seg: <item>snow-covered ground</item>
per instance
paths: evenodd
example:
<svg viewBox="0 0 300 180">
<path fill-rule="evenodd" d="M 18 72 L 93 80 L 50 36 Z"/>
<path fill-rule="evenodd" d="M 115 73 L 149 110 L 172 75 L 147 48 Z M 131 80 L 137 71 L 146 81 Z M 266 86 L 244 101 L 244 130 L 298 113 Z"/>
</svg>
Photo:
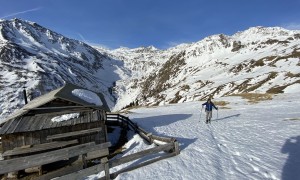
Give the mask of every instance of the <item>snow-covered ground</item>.
<svg viewBox="0 0 300 180">
<path fill-rule="evenodd" d="M 201 121 L 199 121 L 202 102 L 193 102 L 149 108 L 142 108 L 133 110 L 129 116 L 134 121 L 138 123 L 141 127 L 154 134 L 165 136 L 174 136 L 180 143 L 181 153 L 177 156 L 157 162 L 130 172 L 124 173 L 118 176 L 117 179 L 163 179 L 167 180 L 172 179 L 209 179 L 230 180 L 234 179 L 239 180 L 243 179 L 247 180 L 252 179 L 300 179 L 300 107 L 299 94 L 281 94 L 273 97 L 273 100 L 266 101 L 262 101 L 256 104 L 251 104 L 239 97 L 226 97 L 214 99 L 216 102 L 221 100 L 231 102 L 226 106 L 230 109 L 219 109 L 218 113 L 214 110 L 212 123 L 208 125 L 204 123 L 205 114 L 202 110 Z M 127 144 L 128 149 L 123 156 L 154 146 L 146 145 L 141 138 L 135 134 Z M 121 166 L 111 169 L 111 173 L 126 166 Z M 90 180 L 96 176 L 90 176 Z"/>
</svg>

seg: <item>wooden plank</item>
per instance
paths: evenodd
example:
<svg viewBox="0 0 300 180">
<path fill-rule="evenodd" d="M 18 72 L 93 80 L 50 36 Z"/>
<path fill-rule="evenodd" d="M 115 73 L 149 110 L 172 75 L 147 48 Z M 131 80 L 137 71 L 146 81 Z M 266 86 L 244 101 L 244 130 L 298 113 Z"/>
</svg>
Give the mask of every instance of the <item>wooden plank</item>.
<svg viewBox="0 0 300 180">
<path fill-rule="evenodd" d="M 95 143 L 93 142 L 91 143 L 86 143 L 87 147 L 79 148 L 70 148 L 68 152 L 70 157 L 72 157 L 83 154 L 93 151 L 99 150 L 107 148 L 111 146 L 111 143 L 109 142 L 104 143 L 95 145 Z M 94 144 L 92 145 L 87 145 L 89 144 Z"/>
<path fill-rule="evenodd" d="M 35 116 L 29 116 L 32 121 L 30 125 L 31 126 L 29 126 L 27 131 L 35 131 L 36 129 L 35 128 L 37 127 L 37 123 L 41 123 L 40 120 L 42 120 Z"/>
<path fill-rule="evenodd" d="M 170 153 L 172 154 L 167 154 L 163 156 L 153 159 L 147 161 L 134 166 L 130 166 L 127 168 L 125 168 L 111 174 L 110 176 L 113 180 L 115 178 L 120 174 L 126 172 L 131 171 L 144 166 L 148 165 L 161 160 L 171 157 L 176 156 L 176 154 L 174 153 Z M 102 177 L 101 179 L 103 179 Z"/>
<path fill-rule="evenodd" d="M 98 149 L 108 148 L 111 145 L 110 142 L 105 143 L 96 145 L 95 145 L 94 141 L 89 143 L 83 144 L 66 148 L 58 150 L 56 150 L 44 153 L 23 157 L 0 161 L 0 174 L 17 171 L 20 170 L 32 167 L 47 164 L 58 161 L 63 160 L 83 154 L 88 153 L 86 152 L 94 151 Z"/>
<path fill-rule="evenodd" d="M 5 134 L 8 130 L 12 123 L 13 124 L 15 120 L 16 119 L 12 119 L 2 124 L 3 126 L 1 128 L 1 134 Z"/>
<path fill-rule="evenodd" d="M 174 142 L 177 140 L 175 138 L 165 137 L 158 136 L 154 135 L 152 135 L 152 138 L 156 140 L 158 140 L 163 142 L 172 143 L 170 142 Z"/>
<path fill-rule="evenodd" d="M 2 156 L 10 156 L 24 154 L 38 152 L 46 150 L 50 150 L 52 149 L 59 148 L 70 145 L 79 143 L 78 142 L 78 140 L 73 140 L 69 141 L 63 141 L 53 142 L 41 144 L 33 145 L 32 147 L 24 148 L 21 147 L 15 148 L 12 150 L 7 151 L 2 154 Z"/>
<path fill-rule="evenodd" d="M 45 124 L 46 126 L 48 119 L 46 115 L 46 117 L 40 116 L 35 117 L 38 119 L 36 121 L 39 123 L 35 123 L 35 124 L 32 128 L 32 130 L 42 130 L 44 126 Z"/>
<path fill-rule="evenodd" d="M 18 126 L 18 125 L 22 119 L 22 117 L 18 118 L 17 118 L 13 120 L 13 122 L 9 127 L 7 131 L 7 133 L 13 133 L 14 131 Z"/>
<path fill-rule="evenodd" d="M 34 121 L 33 118 L 32 118 L 28 116 L 24 116 L 23 118 L 24 119 L 22 120 L 27 122 L 23 125 L 22 129 L 24 133 L 25 132 L 29 130 L 30 128 L 30 127 Z"/>
<path fill-rule="evenodd" d="M 59 152 L 55 151 L 39 154 L 25 157 L 17 158 L 1 161 L 0 160 L 0 165 L 1 169 L 0 170 L 0 174 L 9 173 L 7 172 L 12 172 L 28 168 L 41 165 L 50 163 L 62 160 L 68 159 L 68 150 L 66 149 L 61 149 L 63 150 L 59 150 Z"/>
<path fill-rule="evenodd" d="M 24 116 L 20 122 L 18 124 L 14 131 L 14 133 L 19 132 L 23 132 L 24 131 L 23 128 L 28 122 L 28 118 Z"/>
<path fill-rule="evenodd" d="M 57 180 L 81 180 L 90 175 L 98 173 L 104 170 L 104 166 L 103 164 L 99 164 L 94 166 L 93 166 L 76 172 L 62 176 L 54 178 L 52 179 Z"/>
<path fill-rule="evenodd" d="M 100 132 L 103 129 L 100 127 L 96 128 L 84 130 L 65 133 L 52 135 L 51 136 L 47 136 L 47 140 L 50 140 L 63 138 L 83 135 L 85 134 L 94 133 Z"/>
<path fill-rule="evenodd" d="M 82 164 L 76 164 L 72 165 L 69 166 L 65 167 L 64 167 L 58 170 L 51 172 L 48 173 L 38 177 L 37 178 L 36 180 L 47 180 L 57 177 L 72 173 L 76 172 L 82 169 Z"/>
<path fill-rule="evenodd" d="M 59 109 L 57 110 L 69 109 L 84 108 L 93 108 L 97 109 L 100 107 L 98 106 L 60 106 L 56 107 L 47 107 L 31 108 L 26 108 L 23 110 L 46 110 Z"/>
<path fill-rule="evenodd" d="M 147 155 L 158 153 L 158 152 L 163 151 L 169 150 L 173 148 L 173 144 L 164 144 L 166 145 L 162 145 L 152 148 L 142 151 L 117 159 L 115 159 L 109 162 L 111 168 L 119 165 L 122 164 L 138 159 L 143 157 Z"/>
<path fill-rule="evenodd" d="M 107 147 L 106 149 L 98 150 L 90 152 L 87 153 L 86 161 L 87 160 L 89 160 L 98 158 L 103 157 L 109 155 L 109 151 Z"/>
</svg>

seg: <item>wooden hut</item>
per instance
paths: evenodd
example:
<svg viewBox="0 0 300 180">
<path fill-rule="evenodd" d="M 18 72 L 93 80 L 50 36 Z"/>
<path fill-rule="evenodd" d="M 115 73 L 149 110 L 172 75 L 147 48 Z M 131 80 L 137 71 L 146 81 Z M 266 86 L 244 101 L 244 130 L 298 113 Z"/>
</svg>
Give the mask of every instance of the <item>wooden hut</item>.
<svg viewBox="0 0 300 180">
<path fill-rule="evenodd" d="M 66 84 L 66 85 L 39 97 L 31 101 L 22 108 L 5 120 L 0 129 L 0 136 L 2 139 L 2 149 L 4 158 L 9 155 L 14 155 L 13 150 L 17 150 L 24 147 L 47 143 L 54 141 L 60 141 L 79 144 L 94 142 L 97 144 L 107 142 L 107 136 L 105 123 L 106 117 L 106 112 L 110 111 L 103 95 L 98 93 L 95 93 L 80 87 L 70 84 Z"/>
</svg>

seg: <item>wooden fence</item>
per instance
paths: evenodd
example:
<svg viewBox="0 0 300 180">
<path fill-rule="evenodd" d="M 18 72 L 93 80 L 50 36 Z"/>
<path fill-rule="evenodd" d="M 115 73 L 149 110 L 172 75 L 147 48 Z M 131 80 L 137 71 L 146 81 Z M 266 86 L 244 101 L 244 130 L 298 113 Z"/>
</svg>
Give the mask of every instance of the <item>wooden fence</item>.
<svg viewBox="0 0 300 180">
<path fill-rule="evenodd" d="M 110 178 L 114 179 L 121 173 L 129 171 L 145 166 L 163 159 L 178 155 L 180 152 L 179 145 L 176 139 L 171 137 L 163 137 L 155 135 L 146 131 L 140 127 L 139 127 L 137 123 L 132 122 L 129 118 L 119 114 L 107 113 L 107 119 L 106 123 L 111 126 L 120 126 L 124 128 L 130 128 L 137 133 L 150 144 L 154 143 L 158 146 L 126 156 L 119 158 L 109 160 L 109 168 L 110 168 L 126 163 L 139 159 L 146 157 L 153 157 L 154 154 L 158 155 L 154 158 L 150 158 L 144 162 L 139 163 L 120 170 L 111 174 L 110 173 Z M 165 153 L 159 153 L 163 151 Z"/>
</svg>

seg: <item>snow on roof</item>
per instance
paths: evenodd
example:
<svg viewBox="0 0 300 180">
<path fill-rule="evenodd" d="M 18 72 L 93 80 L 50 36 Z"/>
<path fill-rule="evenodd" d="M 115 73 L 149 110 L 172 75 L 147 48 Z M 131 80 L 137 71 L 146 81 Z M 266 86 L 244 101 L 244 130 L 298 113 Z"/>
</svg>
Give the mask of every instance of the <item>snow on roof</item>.
<svg viewBox="0 0 300 180">
<path fill-rule="evenodd" d="M 103 103 L 97 94 L 95 94 L 95 93 L 88 90 L 82 89 L 74 89 L 72 92 L 73 95 L 89 103 L 94 104 L 98 106 L 102 106 L 103 104 Z"/>
<path fill-rule="evenodd" d="M 66 114 L 58 116 L 53 117 L 51 120 L 53 122 L 60 122 L 69 120 L 74 118 L 78 118 L 80 114 L 81 113 L 73 113 L 69 114 Z"/>
</svg>

